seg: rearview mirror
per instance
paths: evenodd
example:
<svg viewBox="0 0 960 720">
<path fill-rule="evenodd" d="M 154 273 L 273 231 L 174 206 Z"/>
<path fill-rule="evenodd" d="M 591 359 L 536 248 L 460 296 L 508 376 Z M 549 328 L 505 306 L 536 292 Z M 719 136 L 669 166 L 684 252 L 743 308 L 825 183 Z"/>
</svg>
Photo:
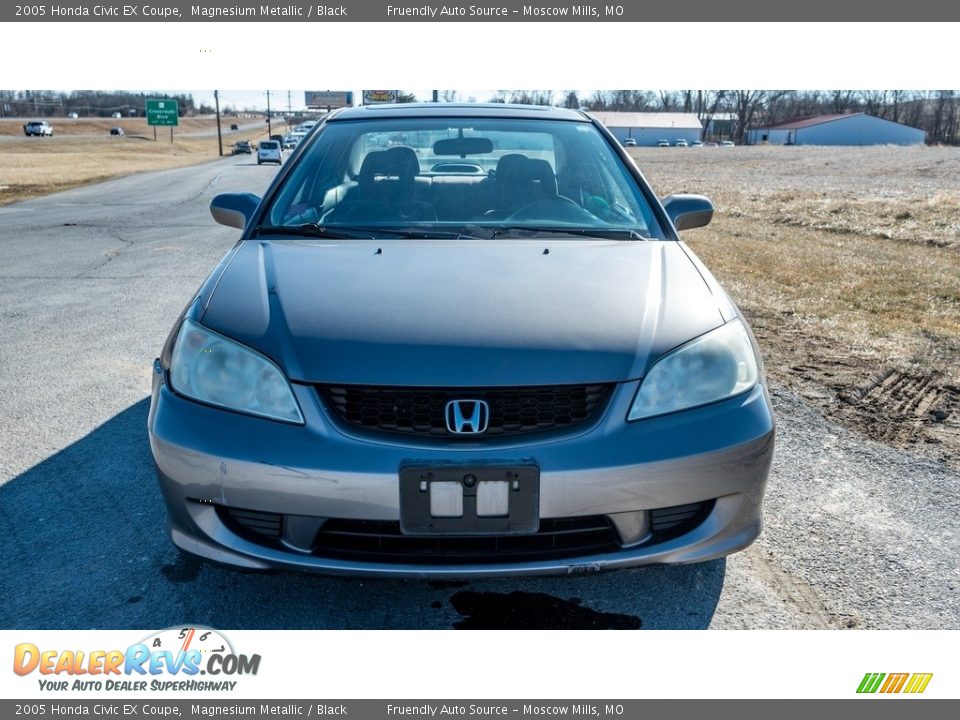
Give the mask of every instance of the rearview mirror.
<svg viewBox="0 0 960 720">
<path fill-rule="evenodd" d="M 260 202 L 260 197 L 250 193 L 223 193 L 214 197 L 210 205 L 210 211 L 216 222 L 225 226 L 237 228 L 242 230 L 252 218 Z"/>
<path fill-rule="evenodd" d="M 433 151 L 436 156 L 459 156 L 462 158 L 468 155 L 478 155 L 491 153 L 493 149 L 493 142 L 488 138 L 449 138 L 436 141 L 433 146 Z"/>
<path fill-rule="evenodd" d="M 686 194 L 676 194 L 668 197 L 663 201 L 663 206 L 675 227 L 679 231 L 706 226 L 711 222 L 714 211 L 711 201 L 702 195 Z"/>
</svg>

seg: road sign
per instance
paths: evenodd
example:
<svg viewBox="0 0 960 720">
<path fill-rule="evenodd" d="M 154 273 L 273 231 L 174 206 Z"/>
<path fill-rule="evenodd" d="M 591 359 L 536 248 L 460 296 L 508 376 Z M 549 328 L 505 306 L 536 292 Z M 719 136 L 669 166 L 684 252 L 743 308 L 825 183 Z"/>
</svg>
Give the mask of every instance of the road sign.
<svg viewBox="0 0 960 720">
<path fill-rule="evenodd" d="M 177 126 L 179 119 L 178 105 L 176 100 L 148 99 L 144 102 L 148 126 Z"/>
<path fill-rule="evenodd" d="M 305 105 L 309 108 L 328 108 L 333 109 L 343 107 L 349 107 L 353 105 L 353 93 L 350 91 L 305 91 Z"/>
<path fill-rule="evenodd" d="M 364 105 L 387 103 L 396 103 L 399 96 L 399 91 L 395 90 L 363 90 L 363 101 Z"/>
</svg>

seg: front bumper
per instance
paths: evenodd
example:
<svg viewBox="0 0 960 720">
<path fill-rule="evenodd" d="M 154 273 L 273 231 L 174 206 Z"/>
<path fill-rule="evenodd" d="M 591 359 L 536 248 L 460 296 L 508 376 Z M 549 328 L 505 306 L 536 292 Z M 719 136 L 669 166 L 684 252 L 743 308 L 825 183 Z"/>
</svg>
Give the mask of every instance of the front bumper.
<svg viewBox="0 0 960 720">
<path fill-rule="evenodd" d="M 205 406 L 175 395 L 156 373 L 149 420 L 150 441 L 169 518 L 170 537 L 180 549 L 220 563 L 254 569 L 285 568 L 328 573 L 393 577 L 465 577 L 578 573 L 657 563 L 691 563 L 717 558 L 748 546 L 760 532 L 762 499 L 774 448 L 774 423 L 767 392 L 761 384 L 742 396 L 693 410 L 631 423 L 624 422 L 638 382 L 618 385 L 602 417 L 573 431 L 482 443 L 419 442 L 413 438 L 386 439 L 351 432 L 329 416 L 312 386 L 293 386 L 306 422 L 304 426 L 287 425 Z M 298 518 L 391 521 L 399 520 L 399 468 L 405 464 L 536 464 L 540 470 L 540 519 L 607 515 L 624 541 L 612 551 L 505 563 L 495 553 L 479 562 L 437 562 L 361 560 L 327 556 L 303 543 L 262 543 L 235 531 L 217 508 L 246 509 Z M 643 527 L 648 510 L 711 501 L 709 514 L 687 533 L 655 543 Z"/>
</svg>

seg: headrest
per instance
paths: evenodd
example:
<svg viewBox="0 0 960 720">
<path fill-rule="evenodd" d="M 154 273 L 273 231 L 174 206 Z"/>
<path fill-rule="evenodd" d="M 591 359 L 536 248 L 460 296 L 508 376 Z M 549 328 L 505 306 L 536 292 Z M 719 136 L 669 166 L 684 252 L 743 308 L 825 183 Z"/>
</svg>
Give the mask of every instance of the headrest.
<svg viewBox="0 0 960 720">
<path fill-rule="evenodd" d="M 374 151 L 367 154 L 361 166 L 359 178 L 360 183 L 368 183 L 373 181 L 376 176 L 385 176 L 398 177 L 402 179 L 411 179 L 420 173 L 420 167 L 416 152 L 408 146 L 395 146 L 383 151 Z"/>
<path fill-rule="evenodd" d="M 497 183 L 501 189 L 513 191 L 532 191 L 542 195 L 556 195 L 558 191 L 555 175 L 551 166 L 546 160 L 538 159 L 532 159 L 520 154 L 509 154 L 500 158 L 497 165 L 496 174 Z"/>
</svg>

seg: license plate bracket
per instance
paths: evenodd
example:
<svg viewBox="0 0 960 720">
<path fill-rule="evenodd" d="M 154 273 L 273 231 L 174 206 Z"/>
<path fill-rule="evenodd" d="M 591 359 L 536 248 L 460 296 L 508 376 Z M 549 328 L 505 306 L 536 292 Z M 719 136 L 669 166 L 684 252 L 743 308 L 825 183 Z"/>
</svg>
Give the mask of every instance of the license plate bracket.
<svg viewBox="0 0 960 720">
<path fill-rule="evenodd" d="M 539 468 L 534 464 L 473 466 L 447 465 L 401 467 L 399 475 L 401 532 L 408 535 L 503 535 L 536 533 L 539 528 Z"/>
</svg>

